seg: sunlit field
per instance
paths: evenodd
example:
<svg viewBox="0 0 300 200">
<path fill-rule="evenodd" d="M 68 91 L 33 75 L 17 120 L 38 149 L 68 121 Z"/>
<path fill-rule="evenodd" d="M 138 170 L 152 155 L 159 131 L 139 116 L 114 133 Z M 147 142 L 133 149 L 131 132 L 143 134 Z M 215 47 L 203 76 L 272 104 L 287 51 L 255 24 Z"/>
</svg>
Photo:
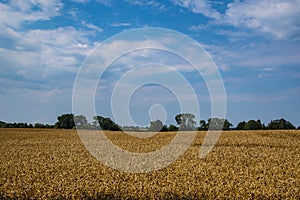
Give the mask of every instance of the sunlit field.
<svg viewBox="0 0 300 200">
<path fill-rule="evenodd" d="M 198 159 L 199 149 L 206 132 L 198 132 L 197 136 L 189 150 L 174 163 L 163 169 L 149 173 L 135 174 L 118 171 L 105 166 L 92 157 L 82 144 L 75 130 L 35 129 L 0 129 L 0 199 L 300 199 L 300 130 L 279 131 L 233 131 L 223 132 L 217 144 L 211 153 L 204 159 Z M 167 144 L 174 137 L 175 133 L 161 133 L 149 139 L 140 139 L 134 138 L 120 132 L 106 132 L 109 139 L 114 143 L 124 149 L 134 152 L 146 152 L 153 151 Z"/>
</svg>

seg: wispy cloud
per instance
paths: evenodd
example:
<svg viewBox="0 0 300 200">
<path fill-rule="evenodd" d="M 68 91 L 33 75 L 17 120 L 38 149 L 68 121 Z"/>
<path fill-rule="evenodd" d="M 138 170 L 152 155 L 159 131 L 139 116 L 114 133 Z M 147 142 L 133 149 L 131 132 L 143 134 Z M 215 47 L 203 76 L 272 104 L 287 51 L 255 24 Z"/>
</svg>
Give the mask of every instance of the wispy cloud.
<svg viewBox="0 0 300 200">
<path fill-rule="evenodd" d="M 91 0 L 71 0 L 72 2 L 81 3 L 86 3 L 90 1 Z"/>
<path fill-rule="evenodd" d="M 218 24 L 221 25 L 228 25 L 239 28 L 250 30 L 256 34 L 260 34 L 268 38 L 271 36 L 275 39 L 284 40 L 289 38 L 299 40 L 300 38 L 300 26 L 299 22 L 300 14 L 300 1 L 298 0 L 285 1 L 279 0 L 272 0 L 266 1 L 256 0 L 234 1 L 228 4 L 224 14 L 222 13 L 214 9 L 213 10 L 212 2 L 207 0 L 200 1 L 194 0 L 173 0 L 174 3 L 187 9 L 194 13 L 198 13 L 203 15 L 210 19 L 214 20 L 214 25 Z M 200 25 L 193 25 L 190 29 L 194 31 L 201 31 L 204 27 Z"/>
<path fill-rule="evenodd" d="M 112 0 L 96 0 L 97 2 L 102 4 L 106 6 L 112 6 L 113 4 Z"/>
<path fill-rule="evenodd" d="M 210 18 L 218 20 L 221 18 L 221 14 L 219 12 L 212 8 L 212 6 L 211 1 L 205 0 L 200 0 L 202 1 L 196 0 L 172 0 L 174 3 L 178 5 L 188 9 L 195 13 L 198 13 Z"/>
<path fill-rule="evenodd" d="M 190 31 L 200 31 L 205 30 L 210 26 L 206 24 L 201 24 L 199 25 L 194 25 L 189 28 Z"/>
<path fill-rule="evenodd" d="M 110 25 L 113 27 L 126 27 L 131 26 L 131 23 L 125 22 L 122 23 L 118 22 L 114 22 Z"/>
<path fill-rule="evenodd" d="M 47 1 L 41 0 L 32 1 L 26 0 L 13 0 L 15 1 L 10 1 L 6 4 L 0 2 L 0 10 L 1 16 L 0 21 L 0 25 L 1 29 L 9 27 L 18 28 L 22 22 L 31 22 L 45 20 L 49 20 L 54 17 L 59 15 L 63 5 L 60 0 Z"/>
<path fill-rule="evenodd" d="M 166 8 L 166 6 L 165 5 L 160 2 L 162 1 L 152 0 L 123 0 L 126 2 L 130 3 L 132 5 L 140 6 L 144 7 L 148 7 L 150 6 L 154 8 L 156 8 L 161 11 L 165 10 Z"/>
<path fill-rule="evenodd" d="M 95 1 L 103 5 L 107 6 L 111 6 L 113 4 L 112 0 L 97 0 Z M 73 2 L 84 4 L 85 4 L 91 1 L 92 0 L 70 0 Z"/>
<path fill-rule="evenodd" d="M 23 25 L 25 22 L 32 21 L 30 22 L 49 20 L 59 15 L 63 4 L 59 0 L 51 1 L 45 1 L 39 0 L 37 1 L 10 1 L 6 4 L 0 3 L 0 9 L 3 16 L 0 20 L 0 38 L 2 42 L 0 49 L 0 63 L 2 72 L 2 83 L 9 87 L 11 82 L 6 80 L 19 80 L 36 81 L 38 80 L 45 81 L 46 77 L 57 76 L 62 73 L 69 72 L 75 73 L 77 67 L 79 66 L 83 56 L 87 55 L 93 47 L 93 44 L 88 37 L 91 33 L 87 30 L 79 30 L 70 26 L 64 27 L 60 27 L 53 29 L 25 29 Z M 91 29 L 97 29 L 89 24 L 84 24 Z"/>
<path fill-rule="evenodd" d="M 239 39 L 237 35 L 236 40 L 229 41 L 225 44 L 221 45 L 213 44 L 206 44 L 205 47 L 212 56 L 214 60 L 218 66 L 226 66 L 227 69 L 235 70 L 241 67 L 251 68 L 252 70 L 275 69 L 281 69 L 282 67 L 295 66 L 300 66 L 300 59 L 298 55 L 300 48 L 299 43 L 290 41 L 277 41 L 267 42 L 263 41 L 257 42 L 250 39 Z"/>
<path fill-rule="evenodd" d="M 86 3 L 90 1 L 91 0 L 70 0 L 77 3 Z"/>
<path fill-rule="evenodd" d="M 26 32 L 16 32 L 16 37 L 12 39 L 18 48 L 14 49 L 8 49 L 2 48 L 0 49 L 1 55 L 1 64 L 3 68 L 7 67 L 11 68 L 15 68 L 14 70 L 16 74 L 25 78 L 33 80 L 46 77 L 52 74 L 56 74 L 60 72 L 72 71 L 74 73 L 81 62 L 80 57 L 88 54 L 93 47 L 87 37 L 90 33 L 79 31 L 72 27 L 64 27 L 51 30 L 30 30 Z"/>
<path fill-rule="evenodd" d="M 94 30 L 98 32 L 103 32 L 103 29 L 91 23 L 89 23 L 85 22 L 87 21 L 81 20 L 82 25 L 83 25 L 88 28 L 92 30 Z"/>
<path fill-rule="evenodd" d="M 263 1 L 257 0 L 245 1 L 236 1 L 228 5 L 228 8 L 223 18 L 224 22 L 237 27 L 244 27 L 250 29 L 254 31 L 263 33 L 267 33 L 273 36 L 278 39 L 296 38 L 299 39 L 300 31 L 300 26 L 299 22 L 300 14 L 300 1 L 298 0 L 285 1 L 277 0 Z"/>
</svg>

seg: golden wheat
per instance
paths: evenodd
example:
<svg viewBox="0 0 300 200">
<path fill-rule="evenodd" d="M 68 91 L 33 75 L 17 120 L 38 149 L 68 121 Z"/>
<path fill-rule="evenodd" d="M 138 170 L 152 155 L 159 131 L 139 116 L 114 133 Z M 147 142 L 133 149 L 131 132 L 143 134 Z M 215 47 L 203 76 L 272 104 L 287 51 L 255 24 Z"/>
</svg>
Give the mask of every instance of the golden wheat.
<svg viewBox="0 0 300 200">
<path fill-rule="evenodd" d="M 300 199 L 300 131 L 233 131 L 223 132 L 217 144 L 211 153 L 204 159 L 198 159 L 199 149 L 206 133 L 198 132 L 197 136 L 189 150 L 174 163 L 163 169 L 149 173 L 135 174 L 117 171 L 105 166 L 92 157 L 82 144 L 75 130 L 9 129 L 0 129 L 0 199 L 147 199 Z M 146 152 L 153 151 L 165 145 L 174 137 L 175 133 L 161 133 L 149 139 L 139 139 L 128 136 L 120 132 L 105 132 L 111 141 L 124 149 L 134 152 Z"/>
</svg>

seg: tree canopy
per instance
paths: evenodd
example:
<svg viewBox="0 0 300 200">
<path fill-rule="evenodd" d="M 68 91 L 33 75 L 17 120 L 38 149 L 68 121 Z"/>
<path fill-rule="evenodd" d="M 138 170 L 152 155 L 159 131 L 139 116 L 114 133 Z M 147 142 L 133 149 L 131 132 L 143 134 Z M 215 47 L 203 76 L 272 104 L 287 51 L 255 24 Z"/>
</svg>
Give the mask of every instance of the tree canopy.
<svg viewBox="0 0 300 200">
<path fill-rule="evenodd" d="M 107 118 L 100 116 L 95 116 L 94 119 L 99 124 L 101 129 L 104 130 L 119 131 L 122 129 L 114 122 L 109 118 Z"/>
<path fill-rule="evenodd" d="M 200 120 L 199 122 L 200 126 L 199 126 L 198 130 L 209 130 L 207 129 L 214 130 L 231 130 L 229 129 L 233 126 L 227 119 L 215 118 L 209 118 L 207 121 L 207 122 L 204 120 Z"/>
<path fill-rule="evenodd" d="M 244 121 L 241 122 L 237 124 L 236 130 L 258 130 L 275 129 L 295 129 L 295 126 L 290 122 L 282 118 L 281 119 L 271 120 L 266 127 L 262 122 L 261 124 L 261 120 L 250 120 L 246 122 Z"/>
<path fill-rule="evenodd" d="M 171 124 L 168 128 L 168 131 L 173 132 L 175 132 L 179 130 L 180 129 L 176 126 Z"/>
<path fill-rule="evenodd" d="M 73 114 L 64 114 L 62 115 L 57 117 L 57 121 L 58 120 L 55 124 L 55 128 L 67 129 L 71 129 L 75 128 L 75 124 Z"/>
<path fill-rule="evenodd" d="M 244 130 L 246 123 L 245 121 L 241 121 L 243 122 L 239 122 L 236 128 L 236 130 Z"/>
<path fill-rule="evenodd" d="M 186 113 L 182 113 L 184 114 L 179 114 L 175 116 L 175 119 L 177 123 L 179 126 L 179 130 L 186 131 L 191 130 L 195 130 L 196 128 L 195 116 L 194 114 Z"/>
<path fill-rule="evenodd" d="M 258 130 L 262 129 L 263 125 L 262 126 L 261 120 L 255 120 L 257 121 L 253 120 L 249 120 L 246 124 L 245 122 L 243 129 L 246 130 Z"/>
<path fill-rule="evenodd" d="M 149 131 L 157 132 L 161 131 L 164 125 L 163 125 L 162 121 L 158 120 L 154 120 L 156 121 L 152 121 L 150 122 Z"/>
<path fill-rule="evenodd" d="M 282 118 L 281 119 L 273 120 L 272 119 L 268 125 L 268 129 L 295 129 L 295 126 L 290 122 Z"/>
<path fill-rule="evenodd" d="M 90 123 L 84 115 L 75 115 L 71 113 L 67 114 L 63 114 L 57 117 L 57 122 L 53 125 L 38 123 L 33 124 L 21 123 L 7 123 L 0 120 L 0 128 L 48 128 L 67 129 L 71 129 L 75 128 L 80 129 L 93 129 L 101 128 L 102 130 L 121 131 L 121 127 L 108 117 L 97 116 L 93 117 L 94 121 Z M 221 130 L 229 130 L 233 129 L 238 130 L 256 130 L 279 129 L 296 129 L 296 128 L 292 123 L 288 121 L 283 118 L 270 121 L 266 126 L 262 123 L 260 119 L 256 120 L 251 119 L 246 122 L 246 121 L 239 122 L 235 128 L 232 128 L 233 125 L 227 119 L 215 118 L 210 118 L 206 121 L 204 120 L 200 120 L 198 130 Z M 124 126 L 123 129 L 127 131 L 156 131 L 165 132 L 167 131 L 174 132 L 179 130 L 184 131 L 196 130 L 195 114 L 183 113 L 175 116 L 175 120 L 179 127 L 172 124 L 168 127 L 162 123 L 162 121 L 158 119 L 154 121 L 150 121 L 150 125 L 148 129 L 148 127 L 129 126 Z M 300 125 L 299 127 L 297 129 L 300 129 Z"/>
</svg>

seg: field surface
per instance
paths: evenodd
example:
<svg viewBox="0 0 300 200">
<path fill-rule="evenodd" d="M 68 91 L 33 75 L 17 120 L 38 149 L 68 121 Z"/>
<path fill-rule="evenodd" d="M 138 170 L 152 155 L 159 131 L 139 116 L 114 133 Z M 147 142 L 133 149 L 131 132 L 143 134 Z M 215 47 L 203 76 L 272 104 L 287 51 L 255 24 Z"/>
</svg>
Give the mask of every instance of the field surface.
<svg viewBox="0 0 300 200">
<path fill-rule="evenodd" d="M 300 130 L 286 131 L 233 131 L 223 132 L 213 151 L 204 159 L 198 159 L 199 149 L 206 133 L 199 131 L 189 150 L 176 161 L 167 167 L 153 172 L 136 174 L 118 171 L 105 166 L 90 155 L 81 142 L 75 130 L 7 129 L 0 129 L 0 199 L 300 199 Z M 126 150 L 134 152 L 150 152 L 162 147 L 172 140 L 176 133 L 162 133 L 148 139 L 140 139 L 131 137 L 120 132 L 106 132 L 107 137 L 115 144 Z"/>
</svg>

